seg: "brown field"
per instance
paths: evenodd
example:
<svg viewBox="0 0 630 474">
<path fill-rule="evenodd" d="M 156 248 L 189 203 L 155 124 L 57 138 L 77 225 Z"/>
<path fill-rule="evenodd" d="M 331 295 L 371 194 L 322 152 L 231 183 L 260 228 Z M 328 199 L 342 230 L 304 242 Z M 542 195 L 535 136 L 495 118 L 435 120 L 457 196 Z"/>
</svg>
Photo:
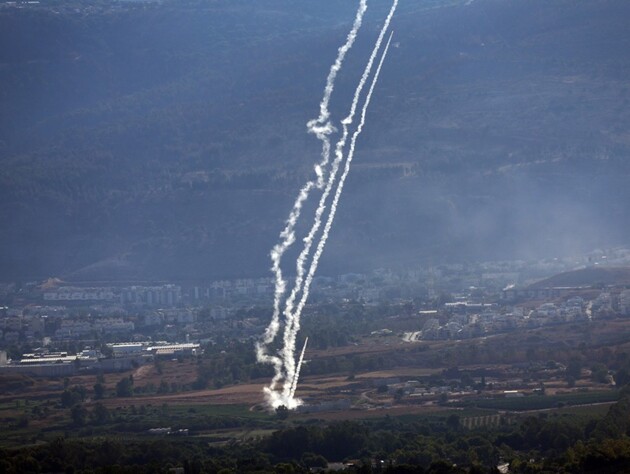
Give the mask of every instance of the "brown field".
<svg viewBox="0 0 630 474">
<path fill-rule="evenodd" d="M 391 395 L 376 397 L 373 387 L 376 380 L 398 377 L 404 380 L 419 378 L 441 373 L 449 364 L 440 360 L 443 355 L 466 350 L 473 346 L 484 347 L 491 346 L 500 351 L 509 349 L 516 352 L 516 360 L 486 364 L 459 364 L 459 369 L 475 370 L 481 368 L 502 374 L 501 384 L 517 383 L 514 387 L 499 385 L 492 394 L 500 394 L 502 390 L 513 388 L 530 392 L 539 382 L 512 382 L 524 376 L 512 367 L 512 363 L 525 361 L 525 348 L 535 346 L 543 349 L 557 346 L 577 348 L 582 344 L 630 352 L 630 319 L 594 321 L 590 324 L 573 324 L 520 331 L 516 333 L 500 334 L 462 341 L 440 341 L 405 343 L 395 335 L 383 337 L 365 337 L 357 344 L 326 350 L 309 350 L 308 359 L 351 355 L 380 355 L 386 357 L 399 351 L 407 351 L 410 355 L 407 366 L 355 374 L 351 380 L 346 373 L 302 377 L 296 395 L 314 402 L 348 398 L 355 402 L 361 401 L 366 408 L 298 415 L 305 418 L 346 419 L 435 412 L 446 409 L 430 403 L 416 404 L 412 402 L 392 407 Z M 129 399 L 112 397 L 117 382 L 123 377 L 133 375 L 135 387 L 159 387 L 161 382 L 183 386 L 189 385 L 197 378 L 197 364 L 195 360 L 165 360 L 157 364 L 147 364 L 127 372 L 104 375 L 108 397 L 101 401 L 109 408 L 145 405 L 236 405 L 254 407 L 263 401 L 263 388 L 269 380 L 261 379 L 222 388 L 149 395 L 137 394 Z M 0 390 L 0 403 L 5 405 L 5 414 L 12 417 L 15 410 L 9 405 L 21 400 L 57 400 L 64 388 L 63 378 L 49 379 L 32 378 L 25 390 Z M 558 376 L 545 377 L 546 394 L 567 393 L 565 378 Z M 90 398 L 96 375 L 81 375 L 69 378 L 70 386 L 83 385 Z M 572 390 L 607 390 L 609 386 L 592 382 L 587 376 L 583 376 Z M 429 355 L 439 362 L 436 367 L 427 367 Z M 420 345 L 425 349 L 422 353 L 413 350 Z M 87 399 L 88 406 L 95 401 Z M 41 422 L 34 421 L 33 427 Z"/>
<path fill-rule="evenodd" d="M 176 405 L 200 405 L 204 404 L 213 405 L 254 405 L 262 402 L 262 392 L 265 381 L 246 383 L 218 389 L 212 389 L 154 395 L 145 396 L 141 395 L 137 395 L 129 398 L 113 398 L 102 400 L 105 405 L 110 407 L 153 404 L 151 405 L 157 405 L 166 403 Z"/>
</svg>

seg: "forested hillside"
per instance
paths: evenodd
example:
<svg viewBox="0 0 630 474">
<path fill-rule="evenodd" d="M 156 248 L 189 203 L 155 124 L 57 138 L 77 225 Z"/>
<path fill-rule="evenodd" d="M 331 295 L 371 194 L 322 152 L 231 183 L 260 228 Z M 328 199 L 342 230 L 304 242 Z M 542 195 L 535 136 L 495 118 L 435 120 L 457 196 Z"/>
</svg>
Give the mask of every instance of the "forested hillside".
<svg viewBox="0 0 630 474">
<path fill-rule="evenodd" d="M 42 2 L 38 5 L 0 5 L 0 279 L 60 276 L 70 279 L 188 279 L 267 274 L 269 252 L 301 184 L 310 176 L 320 148 L 316 139 L 306 133 L 305 123 L 316 115 L 327 71 L 353 19 L 355 2 L 298 2 L 289 0 L 164 2 L 160 3 Z M 528 257 L 566 253 L 625 242 L 630 223 L 628 206 L 630 83 L 629 29 L 630 4 L 623 0 L 595 0 L 577 3 L 569 0 L 478 0 L 474 2 L 403 2 L 394 21 L 394 45 L 383 69 L 321 270 L 325 273 L 354 271 L 383 266 L 415 265 L 431 260 Z M 389 3 L 379 0 L 371 3 L 359 40 L 346 61 L 333 96 L 335 120 L 342 119 Z"/>
</svg>

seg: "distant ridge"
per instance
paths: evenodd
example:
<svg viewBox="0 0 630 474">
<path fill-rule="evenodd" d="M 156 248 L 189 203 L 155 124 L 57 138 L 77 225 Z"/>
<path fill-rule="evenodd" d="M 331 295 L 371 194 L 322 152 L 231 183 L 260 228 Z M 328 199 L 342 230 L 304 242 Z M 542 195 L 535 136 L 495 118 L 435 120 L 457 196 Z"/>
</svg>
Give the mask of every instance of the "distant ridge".
<svg viewBox="0 0 630 474">
<path fill-rule="evenodd" d="M 535 289 L 555 287 L 566 287 L 589 286 L 597 285 L 601 284 L 606 285 L 630 285 L 630 267 L 606 267 L 595 266 L 587 268 L 561 273 L 529 285 L 528 289 Z"/>
</svg>

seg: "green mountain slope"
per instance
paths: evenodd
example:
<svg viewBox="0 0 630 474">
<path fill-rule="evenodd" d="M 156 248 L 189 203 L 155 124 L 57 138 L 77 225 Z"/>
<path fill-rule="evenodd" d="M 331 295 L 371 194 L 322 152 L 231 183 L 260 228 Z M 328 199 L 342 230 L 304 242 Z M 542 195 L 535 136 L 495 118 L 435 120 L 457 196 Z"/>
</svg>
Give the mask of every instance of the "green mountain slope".
<svg viewBox="0 0 630 474">
<path fill-rule="evenodd" d="M 268 255 L 300 186 L 310 175 L 320 149 L 317 140 L 306 134 L 305 123 L 316 115 L 327 71 L 355 13 L 353 2 L 305 2 L 267 0 L 146 3 L 51 2 L 29 7 L 1 6 L 0 15 L 0 211 L 0 279 L 62 275 L 68 278 L 206 278 L 267 274 Z M 565 253 L 626 241 L 630 228 L 628 178 L 630 71 L 628 19 L 630 7 L 624 0 L 567 1 L 478 0 L 469 5 L 459 2 L 402 4 L 394 23 L 395 39 L 374 98 L 322 266 L 322 272 L 356 271 L 381 266 L 415 265 L 431 260 L 523 257 Z M 342 118 L 389 3 L 380 0 L 370 7 L 361 36 L 345 63 L 333 97 L 334 118 Z"/>
</svg>

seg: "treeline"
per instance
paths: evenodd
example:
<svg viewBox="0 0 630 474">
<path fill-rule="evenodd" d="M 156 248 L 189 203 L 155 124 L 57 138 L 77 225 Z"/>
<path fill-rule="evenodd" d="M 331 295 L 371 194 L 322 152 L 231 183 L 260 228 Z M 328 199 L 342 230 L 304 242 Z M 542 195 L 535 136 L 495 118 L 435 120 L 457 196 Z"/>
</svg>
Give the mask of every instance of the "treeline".
<svg viewBox="0 0 630 474">
<path fill-rule="evenodd" d="M 599 420 L 575 415 L 529 416 L 516 425 L 504 423 L 496 429 L 465 430 L 458 416 L 453 414 L 446 418 L 429 421 L 407 423 L 399 420 L 389 419 L 367 423 L 345 422 L 328 426 L 302 426 L 276 432 L 264 444 L 265 451 L 281 459 L 301 459 L 312 454 L 320 455 L 332 460 L 355 458 L 366 460 L 381 459 L 386 461 L 384 472 L 432 472 L 436 465 L 449 466 L 444 472 L 487 472 L 502 462 L 510 462 L 510 472 L 521 473 L 542 472 L 624 472 L 624 466 L 630 459 L 630 399 L 627 391 L 620 401 L 613 406 L 605 417 Z"/>
<path fill-rule="evenodd" d="M 516 422 L 504 420 L 496 427 L 471 430 L 465 429 L 458 415 L 409 419 L 387 417 L 383 419 L 357 422 L 349 421 L 325 424 L 313 420 L 299 423 L 288 418 L 286 427 L 265 438 L 213 446 L 198 438 L 100 438 L 66 439 L 61 437 L 50 443 L 16 449 L 0 449 L 0 473 L 60 472 L 121 473 L 167 472 L 174 467 L 183 467 L 185 473 L 245 473 L 308 472 L 310 468 L 327 466 L 329 462 L 345 461 L 353 465 L 349 472 L 372 473 L 496 473 L 496 465 L 509 462 L 510 473 L 614 473 L 627 472 L 630 460 L 630 392 L 626 389 L 621 398 L 602 419 L 584 415 L 564 414 L 529 416 Z"/>
</svg>

